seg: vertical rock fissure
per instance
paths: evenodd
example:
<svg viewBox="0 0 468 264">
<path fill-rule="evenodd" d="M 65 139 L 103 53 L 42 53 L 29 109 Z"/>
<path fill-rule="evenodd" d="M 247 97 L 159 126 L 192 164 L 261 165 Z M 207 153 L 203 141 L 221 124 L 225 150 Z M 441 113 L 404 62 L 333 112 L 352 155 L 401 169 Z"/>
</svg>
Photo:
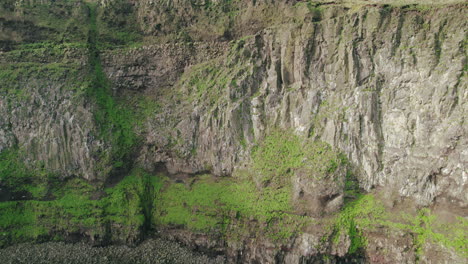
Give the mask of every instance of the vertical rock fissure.
<svg viewBox="0 0 468 264">
<path fill-rule="evenodd" d="M 399 15 L 397 28 L 394 37 L 391 53 L 391 56 L 395 56 L 396 53 L 398 48 L 400 47 L 402 34 L 402 30 L 405 19 L 405 15 L 404 13 L 400 13 Z"/>
<path fill-rule="evenodd" d="M 137 142 L 137 137 L 133 130 L 133 112 L 124 105 L 120 104 L 113 96 L 111 90 L 111 85 L 103 69 L 100 56 L 99 43 L 99 37 L 97 15 L 97 11 L 98 7 L 96 3 L 88 3 L 87 5 L 89 12 L 89 28 L 87 46 L 89 54 L 90 78 L 90 84 L 87 90 L 87 96 L 95 103 L 94 114 L 94 119 L 99 131 L 97 136 L 107 144 L 109 150 L 105 150 L 98 154 L 101 169 L 105 171 L 110 171 L 106 167 L 110 166 L 112 174 L 121 174 L 130 171 L 131 167 L 131 154 Z"/>
<path fill-rule="evenodd" d="M 89 14 L 89 28 L 87 44 L 89 55 L 90 76 L 91 82 L 88 88 L 87 95 L 95 102 L 96 106 L 94 114 L 96 125 L 99 127 L 101 140 L 107 143 L 111 149 L 107 162 L 111 167 L 111 173 L 108 177 L 108 182 L 121 181 L 133 168 L 131 156 L 133 150 L 136 144 L 137 139 L 132 127 L 132 114 L 131 110 L 122 105 L 112 96 L 111 85 L 104 72 L 100 56 L 99 44 L 98 15 L 98 4 L 94 3 L 87 3 Z M 139 182 L 140 188 L 137 194 L 139 199 L 138 210 L 143 216 L 143 222 L 141 226 L 141 236 L 143 237 L 151 230 L 153 203 L 155 194 L 150 175 L 144 174 Z M 112 241 L 112 225 L 108 220 L 105 224 L 105 241 Z"/>
<path fill-rule="evenodd" d="M 142 192 L 140 195 L 140 197 L 142 212 L 144 217 L 144 221 L 142 227 L 143 235 L 145 235 L 151 230 L 152 220 L 152 216 L 153 204 L 155 195 L 153 186 L 151 182 L 150 175 L 146 174 L 143 176 L 142 183 L 143 187 Z"/>
</svg>

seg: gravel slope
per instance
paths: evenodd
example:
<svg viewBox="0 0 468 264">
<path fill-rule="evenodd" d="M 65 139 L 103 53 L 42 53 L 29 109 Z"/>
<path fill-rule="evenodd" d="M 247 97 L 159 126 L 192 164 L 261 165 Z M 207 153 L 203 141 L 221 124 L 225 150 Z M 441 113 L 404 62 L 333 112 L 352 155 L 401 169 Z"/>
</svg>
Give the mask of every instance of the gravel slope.
<svg viewBox="0 0 468 264">
<path fill-rule="evenodd" d="M 68 244 L 61 242 L 49 242 L 41 244 L 32 244 L 28 243 L 12 246 L 4 249 L 0 249 L 0 263 L 26 263 L 30 264 L 41 263 L 74 263 L 78 264 L 107 263 L 150 263 L 154 264 L 163 263 L 198 263 L 225 263 L 224 257 L 211 258 L 205 255 L 200 254 L 183 247 L 179 243 L 158 239 L 148 239 L 138 246 L 133 248 L 126 246 L 93 247 L 87 244 L 82 243 L 74 244 Z"/>
</svg>

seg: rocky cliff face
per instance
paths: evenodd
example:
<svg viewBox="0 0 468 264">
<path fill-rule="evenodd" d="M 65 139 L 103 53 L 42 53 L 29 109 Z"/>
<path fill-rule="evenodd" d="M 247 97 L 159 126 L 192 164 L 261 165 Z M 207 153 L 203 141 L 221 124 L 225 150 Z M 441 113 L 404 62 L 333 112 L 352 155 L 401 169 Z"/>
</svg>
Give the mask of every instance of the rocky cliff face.
<svg viewBox="0 0 468 264">
<path fill-rule="evenodd" d="M 289 128 L 300 134 L 320 139 L 345 152 L 357 169 L 362 187 L 367 190 L 379 186 L 389 186 L 400 195 L 413 197 L 422 205 L 428 205 L 438 196 L 443 199 L 456 199 L 459 206 L 467 206 L 462 174 L 465 170 L 464 135 L 466 131 L 463 87 L 466 81 L 464 73 L 465 57 L 465 22 L 461 18 L 464 12 L 449 8 L 445 8 L 426 13 L 368 7 L 353 13 L 334 7 L 323 9 L 320 22 L 289 24 L 263 30 L 238 42 L 222 55 L 199 66 L 194 62 L 185 62 L 186 70 L 180 81 L 166 85 L 167 74 L 161 77 L 141 63 L 138 70 L 131 66 L 139 58 L 151 61 L 161 60 L 161 53 L 152 54 L 154 49 L 143 48 L 132 50 L 130 65 L 120 64 L 113 60 L 106 62 L 108 74 L 117 83 L 124 83 L 124 76 L 142 76 L 140 83 L 148 79 L 146 91 L 169 89 L 179 96 L 163 107 L 162 122 L 172 121 L 173 137 L 179 133 L 182 141 L 178 150 L 188 158 L 184 160 L 171 156 L 175 160 L 174 170 L 193 172 L 203 170 L 203 164 L 209 164 L 216 175 L 229 174 L 247 158 L 250 147 L 274 127 Z M 168 61 L 178 60 L 186 55 L 164 53 Z M 152 135 L 146 139 L 160 150 L 165 144 L 155 141 Z M 159 140 L 167 141 L 168 133 L 151 132 Z M 155 131 L 164 126 L 158 123 L 148 130 Z M 197 149 L 196 155 L 189 154 L 192 147 Z M 108 54 L 111 59 L 122 57 Z M 171 106 L 175 109 L 173 113 L 168 110 Z M 152 85 L 163 82 L 164 86 Z M 157 99 L 162 104 L 165 99 Z"/>
<path fill-rule="evenodd" d="M 11 191 L 18 182 L 10 176 L 19 171 L 36 171 L 22 178 L 21 184 L 44 182 L 36 179 L 39 172 L 57 175 L 61 179 L 73 177 L 94 180 L 93 199 L 107 199 L 101 188 L 112 186 L 133 169 L 139 167 L 151 174 L 167 174 L 150 193 L 151 181 L 144 180 L 135 191 L 140 200 L 135 216 L 141 215 L 146 221 L 126 223 L 107 219 L 99 220 L 99 235 L 89 235 L 92 224 L 78 232 L 99 241 L 109 239 L 109 227 L 116 241 L 133 241 L 138 237 L 133 230 L 140 223 L 146 231 L 152 228 L 195 247 L 227 254 L 232 261 L 303 263 L 352 261 L 378 263 L 445 262 L 462 263 L 466 257 L 466 242 L 468 142 L 466 121 L 468 96 L 466 70 L 466 5 L 455 1 L 451 4 L 411 2 L 391 5 L 384 1 L 129 1 L 99 1 L 95 14 L 95 4 L 76 1 L 62 3 L 11 1 L 3 4 L 1 46 L 0 148 L 5 158 L 15 156 L 27 167 L 4 165 L 1 185 Z M 65 13 L 73 15 L 66 26 L 56 22 Z M 102 204 L 104 213 L 113 214 L 114 202 Z M 46 191 L 44 197 L 27 194 L 38 200 L 59 196 Z M 216 177 L 210 181 L 200 174 L 210 174 Z M 268 230 L 276 230 L 280 238 L 271 235 Z M 56 11 L 44 16 L 44 8 Z M 235 189 L 239 196 L 225 195 Z M 47 189 L 56 185 L 47 180 Z M 10 224 L 1 227 L 12 231 Z M 37 35 L 26 34 L 34 29 Z"/>
</svg>

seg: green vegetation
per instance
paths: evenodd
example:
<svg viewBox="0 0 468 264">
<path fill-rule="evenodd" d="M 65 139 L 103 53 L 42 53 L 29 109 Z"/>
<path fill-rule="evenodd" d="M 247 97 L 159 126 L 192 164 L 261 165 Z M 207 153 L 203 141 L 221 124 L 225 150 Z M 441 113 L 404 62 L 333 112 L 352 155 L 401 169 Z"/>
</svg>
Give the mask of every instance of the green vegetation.
<svg viewBox="0 0 468 264">
<path fill-rule="evenodd" d="M 246 91 L 241 91 L 241 89 L 249 89 L 241 84 L 243 80 L 255 74 L 254 67 L 251 62 L 245 61 L 250 59 L 250 51 L 243 46 L 246 40 L 253 36 L 247 36 L 236 41 L 232 46 L 227 58 L 221 57 L 214 59 L 192 66 L 189 71 L 186 71 L 182 77 L 179 84 L 181 96 L 186 96 L 186 98 L 178 98 L 192 102 L 201 102 L 213 108 L 217 105 L 224 103 L 228 97 L 230 102 L 235 102 L 245 95 Z M 229 90 L 229 95 L 222 94 Z"/>
<path fill-rule="evenodd" d="M 440 244 L 446 247 L 454 249 L 458 253 L 465 257 L 468 257 L 468 236 L 466 232 L 468 225 L 468 220 L 461 217 L 458 217 L 456 221 L 451 223 L 445 223 L 440 221 L 437 216 L 432 213 L 427 207 L 420 210 L 416 216 L 405 214 L 403 214 L 404 222 L 386 222 L 390 227 L 399 229 L 412 234 L 417 256 L 421 256 L 423 253 L 425 243 L 431 243 Z"/>
<path fill-rule="evenodd" d="M 90 12 L 90 23 L 88 45 L 90 56 L 89 60 L 91 68 L 91 81 L 87 91 L 88 96 L 93 99 L 98 108 L 94 112 L 95 121 L 100 130 L 100 137 L 106 141 L 112 147 L 111 152 L 103 152 L 101 158 L 102 170 L 106 171 L 105 166 L 112 163 L 114 168 L 118 168 L 126 165 L 127 157 L 131 152 L 137 141 L 137 137 L 133 129 L 134 112 L 123 104 L 119 104 L 117 100 L 112 96 L 111 91 L 110 84 L 103 70 L 99 56 L 98 43 L 98 38 L 96 12 L 96 4 L 88 4 Z"/>
<path fill-rule="evenodd" d="M 142 97 L 136 97 L 136 102 L 135 104 L 137 105 L 136 110 L 135 110 L 137 114 L 136 115 L 140 117 L 138 122 L 142 122 L 154 116 L 162 111 L 162 106 L 156 101 L 155 100 L 145 96 L 140 96 Z"/>
<path fill-rule="evenodd" d="M 154 176 L 136 168 L 113 187 L 94 186 L 82 179 L 74 178 L 65 180 L 47 171 L 41 163 L 25 164 L 20 149 L 13 148 L 0 152 L 0 184 L 11 192 L 24 194 L 25 201 L 0 202 L 0 247 L 24 241 L 41 241 L 55 238 L 59 240 L 70 234 L 85 234 L 96 239 L 123 240 L 136 240 L 142 230 L 149 230 L 156 226 L 186 228 L 190 231 L 221 235 L 228 240 L 240 240 L 248 236 L 266 236 L 276 241 L 285 241 L 301 231 L 313 219 L 294 214 L 290 182 L 292 176 L 297 173 L 308 175 L 314 182 L 337 176 L 335 172 L 348 162 L 327 143 L 299 137 L 290 131 L 275 130 L 254 148 L 251 167 L 232 178 L 215 178 L 207 175 L 197 177 L 186 183 L 173 183 L 167 178 Z M 12 51 L 4 53 L 5 62 L 0 67 L 0 92 L 10 100 L 18 102 L 29 97 L 26 84 L 34 79 L 43 86 L 45 82 L 65 83 L 65 87 L 83 90 L 96 106 L 95 121 L 99 128 L 99 135 L 112 150 L 101 154 L 102 171 L 123 167 L 129 170 L 128 158 L 139 140 L 133 128 L 159 111 L 161 107 L 158 103 L 147 98 L 138 98 L 131 108 L 112 95 L 111 85 L 104 72 L 98 49 L 139 44 L 142 36 L 127 24 L 124 31 L 104 20 L 124 14 L 110 14 L 97 10 L 95 4 L 89 4 L 91 23 L 81 23 L 80 15 L 84 17 L 83 9 L 64 22 L 62 8 L 39 4 L 32 7 L 22 5 L 20 11 L 30 15 L 32 21 L 51 32 L 46 41 L 40 36 L 15 45 Z M 349 254 L 359 253 L 367 244 L 366 233 L 377 227 L 399 230 L 412 234 L 417 253 L 421 255 L 426 243 L 438 243 L 468 257 L 466 229 L 468 222 L 461 217 L 454 223 L 444 224 L 428 209 L 421 209 L 416 216 L 403 215 L 403 219 L 391 218 L 382 203 L 371 194 L 361 195 L 356 179 L 348 172 L 345 181 L 346 206 L 334 217 L 330 225 L 330 238 L 337 243 L 343 235 L 350 239 Z M 190 102 L 205 102 L 211 106 L 217 105 L 225 88 L 244 89 L 241 82 L 246 75 L 252 75 L 254 68 L 241 60 L 252 55 L 244 47 L 249 36 L 235 43 L 225 65 L 218 59 L 194 66 L 184 76 L 181 81 Z M 324 100 L 314 123 L 314 130 L 321 129 L 324 120 L 345 111 Z M 222 1 L 229 20 L 219 22 L 220 33 L 228 36 L 229 24 L 236 10 L 230 6 L 232 1 Z M 80 66 L 80 58 L 86 49 L 90 52 L 88 77 L 85 81 Z M 322 15 L 321 8 L 310 1 L 306 4 L 314 22 L 319 21 Z M 435 56 L 440 57 L 442 35 L 437 34 L 435 41 Z M 230 93 L 230 100 L 234 102 L 249 92 Z M 215 2 L 206 1 L 202 9 L 214 12 Z M 178 36 L 187 41 L 193 41 L 190 34 L 182 30 Z M 246 140 L 241 133 L 240 144 L 247 148 Z M 171 144 L 180 144 L 181 138 L 171 138 Z M 418 10 L 425 11 L 427 7 L 417 6 Z M 122 24 L 129 22 L 123 17 Z M 59 1 L 69 3 L 75 1 Z"/>
<path fill-rule="evenodd" d="M 49 184 L 54 181 L 55 175 L 46 171 L 40 162 L 31 163 L 27 168 L 23 160 L 23 153 L 16 147 L 2 151 L 0 154 L 0 184 L 7 188 L 14 193 L 29 193 L 30 196 L 36 199 L 41 199 L 47 195 Z"/>
<path fill-rule="evenodd" d="M 81 232 L 88 229 L 96 233 L 99 228 L 99 221 L 102 214 L 102 210 L 99 206 L 99 201 L 90 200 L 89 195 L 93 187 L 83 180 L 74 179 L 66 182 L 64 186 L 59 187 L 58 185 L 53 187 L 55 195 L 61 195 L 57 199 L 49 201 L 30 200 L 24 201 L 13 201 L 0 203 L 2 213 L 0 216 L 0 230 L 1 240 L 0 247 L 13 243 L 35 240 L 40 241 L 50 239 L 57 235 L 61 235 Z"/>
<path fill-rule="evenodd" d="M 269 134 L 253 151 L 252 160 L 253 158 L 253 168 L 262 183 L 274 183 L 283 185 L 289 182 L 289 178 L 295 171 L 300 170 L 316 180 L 320 180 L 331 175 L 342 165 L 346 163 L 345 157 L 334 151 L 327 143 L 301 138 L 289 131 L 276 130 Z"/>
<path fill-rule="evenodd" d="M 287 182 L 293 171 L 295 169 L 302 167 L 304 159 L 306 155 L 305 150 L 300 138 L 292 133 L 278 130 L 267 136 L 253 151 L 252 160 L 253 158 L 253 168 L 261 178 L 261 182 L 266 183 L 274 181 L 284 185 Z"/>
<path fill-rule="evenodd" d="M 468 220 L 459 217 L 456 222 L 449 223 L 440 221 L 429 209 L 425 208 L 419 210 L 417 215 L 411 215 L 404 213 L 390 214 L 381 201 L 376 198 L 371 194 L 361 195 L 355 200 L 347 204 L 339 214 L 338 213 L 332 222 L 333 242 L 338 242 L 341 235 L 347 235 L 352 242 L 348 250 L 349 254 L 356 253 L 367 245 L 367 241 L 365 237 L 365 232 L 374 230 L 378 227 L 390 230 L 398 230 L 412 234 L 417 255 L 420 256 L 423 252 L 423 248 L 426 243 L 432 243 L 439 244 L 452 249 L 456 252 L 464 256 L 468 256 L 468 238 L 466 234 L 466 229 L 468 225 Z"/>
<path fill-rule="evenodd" d="M 222 183 L 209 182 L 203 179 L 196 183 L 189 189 L 184 184 L 180 183 L 171 184 L 161 195 L 160 201 L 158 203 L 157 214 L 162 215 L 156 218 L 156 222 L 165 225 L 181 225 L 196 231 L 210 231 L 210 229 L 221 228 L 216 225 L 222 223 L 223 218 L 222 214 L 223 209 L 218 203 L 223 192 L 227 191 L 226 185 Z"/>
<path fill-rule="evenodd" d="M 2 82 L 0 85 L 0 91 L 10 94 L 20 92 L 27 82 L 32 79 L 41 79 L 48 82 L 55 81 L 64 81 L 66 85 L 72 85 L 77 82 L 72 78 L 77 76 L 77 67 L 74 65 L 58 63 L 50 63 L 46 64 L 38 63 L 30 63 L 26 62 L 24 63 L 5 64 L 0 66 L 0 79 Z"/>
<path fill-rule="evenodd" d="M 316 2 L 314 1 L 308 1 L 307 4 L 306 3 L 308 9 L 312 16 L 312 22 L 317 22 L 321 21 L 322 17 L 323 8 Z"/>
<path fill-rule="evenodd" d="M 183 227 L 193 231 L 224 235 L 228 240 L 240 239 L 241 234 L 247 235 L 251 232 L 263 234 L 277 240 L 289 238 L 300 229 L 304 221 L 302 217 L 287 213 L 292 211 L 290 192 L 289 188 L 269 188 L 257 189 L 251 179 L 216 179 L 206 174 L 198 179 L 189 187 L 181 183 L 171 183 L 166 179 L 167 187 L 160 193 L 155 210 L 155 221 L 156 225 Z"/>
<path fill-rule="evenodd" d="M 144 227 L 149 229 L 151 227 L 153 202 L 154 202 L 156 194 L 162 186 L 162 182 L 160 178 L 154 177 L 140 169 L 135 169 L 130 175 L 126 177 L 114 187 L 105 189 L 107 196 L 102 201 L 106 218 L 114 223 L 122 224 L 127 227 L 129 231 L 134 231 Z"/>
<path fill-rule="evenodd" d="M 5 96 L 8 107 L 14 108 L 32 100 L 31 96 L 37 93 L 49 94 L 42 89 L 50 89 L 51 86 L 60 89 L 67 89 L 74 92 L 72 99 L 82 99 L 85 95 L 95 103 L 96 109 L 94 114 L 96 123 L 99 129 L 98 136 L 106 142 L 110 149 L 99 153 L 99 170 L 105 176 L 114 168 L 127 167 L 127 157 L 132 151 L 138 140 L 133 130 L 134 126 L 141 123 L 141 115 L 136 115 L 133 110 L 112 96 L 110 84 L 105 75 L 99 58 L 96 4 L 89 4 L 90 12 L 90 23 L 85 23 L 84 19 L 89 18 L 84 4 L 73 8 L 67 5 L 74 1 L 58 1 L 57 6 L 41 2 L 29 7 L 27 2 L 16 7 L 18 12 L 32 13 L 27 18 L 45 27 L 55 29 L 51 32 L 61 31 L 62 36 L 58 38 L 48 36 L 46 41 L 38 41 L 31 43 L 24 41 L 14 45 L 14 49 L 2 55 L 6 62 L 0 65 L 0 95 Z M 75 26 L 81 31 L 89 31 L 83 35 L 70 31 L 64 18 L 57 15 L 69 12 L 74 9 L 70 19 L 76 22 L 76 16 L 82 21 Z M 85 57 L 88 51 L 90 68 L 87 72 L 82 65 Z M 141 111 L 148 111 L 146 104 Z M 61 10 L 67 6 L 70 10 Z M 49 7 L 51 14 L 46 14 Z M 70 38 L 64 36 L 77 36 Z"/>
<path fill-rule="evenodd" d="M 135 170 L 114 187 L 105 189 L 104 193 L 100 192 L 101 187 L 92 185 L 83 179 L 76 178 L 65 180 L 57 177 L 43 169 L 42 165 L 34 163 L 27 168 L 23 162 L 21 152 L 17 149 L 13 148 L 0 153 L 0 185 L 13 193 L 17 193 L 30 200 L 4 202 L 0 203 L 0 234 L 1 240 L 0 247 L 19 242 L 48 240 L 52 238 L 57 239 L 73 233 L 95 236 L 99 239 L 107 238 L 116 240 L 129 238 L 135 240 L 134 236 L 139 235 L 139 230 L 151 227 L 151 213 L 154 197 L 158 189 L 159 180 L 141 170 Z"/>
<path fill-rule="evenodd" d="M 231 83 L 232 79 L 228 71 L 223 71 L 219 64 L 219 60 L 214 60 L 194 66 L 189 73 L 188 76 L 183 76 L 182 83 L 191 91 L 187 91 L 187 94 L 190 94 L 189 101 L 198 101 L 205 100 L 211 107 L 222 97 L 221 92 Z"/>
<path fill-rule="evenodd" d="M 86 53 L 86 47 L 85 43 L 76 42 L 64 43 L 55 43 L 51 41 L 42 42 L 21 44 L 18 45 L 12 50 L 3 54 L 3 56 L 8 62 L 15 63 L 27 63 L 40 65 L 41 64 L 46 64 L 43 62 L 49 62 L 53 64 L 60 64 L 55 61 L 62 61 L 61 65 L 66 65 L 78 67 L 80 62 L 80 58 Z"/>
<path fill-rule="evenodd" d="M 385 218 L 385 209 L 383 205 L 371 195 L 362 195 L 355 200 L 347 204 L 343 210 L 338 214 L 333 224 L 334 235 L 333 240 L 336 244 L 342 234 L 346 234 L 352 242 L 348 250 L 349 255 L 357 252 L 361 249 L 366 246 L 367 242 L 363 234 L 363 230 L 368 230 L 382 223 Z"/>
<path fill-rule="evenodd" d="M 155 226 L 182 227 L 192 231 L 222 235 L 225 239 L 237 241 L 249 236 L 266 236 L 277 241 L 284 241 L 301 231 L 303 226 L 311 223 L 311 218 L 295 215 L 291 203 L 291 189 L 287 184 L 258 187 L 254 182 L 255 170 L 249 170 L 237 174 L 236 178 L 215 178 L 208 175 L 198 177 L 189 184 L 173 183 L 167 178 L 153 176 L 139 169 L 134 170 L 115 186 L 103 190 L 98 186 L 93 186 L 84 180 L 76 178 L 65 181 L 42 172 L 37 172 L 33 175 L 19 160 L 19 152 L 13 149 L 1 153 L 0 172 L 3 184 L 7 183 L 22 187 L 21 191 L 28 191 L 35 200 L 4 202 L 0 204 L 0 235 L 2 239 L 0 246 L 31 240 L 41 241 L 53 238 L 61 240 L 68 234 L 79 233 L 94 236 L 98 239 L 133 241 L 141 235 L 140 230 L 149 230 Z M 412 234 L 418 255 L 422 254 L 425 243 L 436 243 L 453 249 L 463 255 L 467 255 L 466 219 L 459 218 L 456 223 L 442 223 L 427 209 L 422 209 L 417 216 L 403 215 L 399 217 L 391 217 L 381 202 L 371 194 L 361 195 L 357 192 L 353 177 L 348 174 L 347 189 L 352 190 L 356 199 L 350 202 L 335 216 L 330 224 L 331 241 L 339 242 L 341 236 L 346 236 L 352 241 L 347 253 L 356 254 L 367 245 L 366 232 L 379 228 L 393 229 Z M 274 141 L 276 134 L 268 136 L 257 148 L 257 155 L 276 149 L 298 153 L 297 138 L 291 135 L 285 137 L 286 141 Z M 277 170 L 268 170 L 267 173 L 290 173 L 284 163 L 279 163 Z M 257 157 L 253 162 L 252 168 L 264 168 L 256 162 L 266 162 Z M 327 173 L 333 166 L 328 165 Z M 286 164 L 296 164 L 289 160 Z"/>
<path fill-rule="evenodd" d="M 114 187 L 105 189 L 105 196 L 100 199 L 91 199 L 100 193 L 100 188 L 92 185 L 82 179 L 75 178 L 66 180 L 64 185 L 62 181 L 57 181 L 48 188 L 55 199 L 51 200 L 33 200 L 4 202 L 0 203 L 1 214 L 0 219 L 0 227 L 1 247 L 9 244 L 34 240 L 39 241 L 62 237 L 74 233 L 94 236 L 99 239 L 107 238 L 117 240 L 134 240 L 140 235 L 139 231 L 150 226 L 151 217 L 150 212 L 152 208 L 147 208 L 148 204 L 153 204 L 154 196 L 162 185 L 158 178 L 137 169 Z"/>
<path fill-rule="evenodd" d="M 62 44 L 56 45 L 52 43 L 38 43 L 36 44 L 25 44 L 12 51 L 4 53 L 4 57 L 7 61 L 0 65 L 0 94 L 14 101 L 21 101 L 28 98 L 34 88 L 40 89 L 48 84 L 53 84 L 62 86 L 67 89 L 76 89 L 81 86 L 83 80 L 80 76 L 80 67 L 77 60 L 71 59 L 65 62 L 52 62 L 55 58 L 58 61 L 63 61 L 66 52 L 73 50 L 80 52 L 81 46 L 77 44 L 72 44 L 68 45 Z"/>
<path fill-rule="evenodd" d="M 56 43 L 71 42 L 83 42 L 86 38 L 86 12 L 84 5 L 78 4 L 79 0 L 32 1 L 23 1 L 3 0 L 0 6 L 0 16 L 8 21 L 12 21 L 12 23 L 7 23 L 5 29 L 8 33 L 9 29 L 18 33 L 12 36 L 13 41 L 21 40 L 23 42 L 32 43 L 41 42 L 45 40 L 51 41 Z M 19 15 L 22 20 L 17 20 Z"/>
<path fill-rule="evenodd" d="M 228 239 L 235 239 L 252 232 L 264 234 L 276 240 L 284 240 L 299 232 L 302 226 L 311 219 L 293 214 L 294 209 L 291 202 L 291 194 L 290 177 L 295 171 L 302 169 L 314 179 L 320 179 L 334 173 L 338 166 L 346 162 L 342 157 L 332 150 L 330 146 L 322 142 L 305 141 L 291 132 L 278 130 L 269 134 L 254 150 L 252 166 L 247 170 L 242 172 L 234 179 L 214 179 L 207 176 L 200 177 L 189 186 L 181 183 L 170 183 L 166 180 L 168 186 L 162 191 L 158 202 L 159 206 L 156 210 L 156 223 L 166 226 L 181 226 L 193 231 L 215 233 L 221 233 Z M 260 185 L 255 183 L 260 181 Z"/>
<path fill-rule="evenodd" d="M 30 177 L 30 173 L 22 162 L 19 157 L 19 151 L 16 149 L 8 149 L 0 152 L 0 182 L 5 185 L 17 188 L 17 186 L 20 186 L 26 182 Z"/>
<path fill-rule="evenodd" d="M 350 171 L 349 167 L 346 173 L 345 179 L 344 194 L 345 194 L 344 201 L 345 204 L 350 201 L 353 201 L 358 198 L 362 195 L 361 189 L 360 189 L 358 180 L 351 170 Z"/>
</svg>

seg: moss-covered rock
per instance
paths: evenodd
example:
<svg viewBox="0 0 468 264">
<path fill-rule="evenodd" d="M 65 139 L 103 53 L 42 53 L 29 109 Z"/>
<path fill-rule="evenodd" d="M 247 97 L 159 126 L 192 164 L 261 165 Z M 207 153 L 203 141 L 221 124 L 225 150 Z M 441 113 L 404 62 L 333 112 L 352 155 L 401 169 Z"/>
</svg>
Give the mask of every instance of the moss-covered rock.
<svg viewBox="0 0 468 264">
<path fill-rule="evenodd" d="M 96 244 L 115 243 L 135 243 L 141 239 L 151 226 L 152 217 L 151 213 L 156 194 L 163 184 L 161 180 L 140 170 L 136 170 L 112 187 L 105 188 L 92 185 L 83 179 L 75 178 L 64 181 L 58 178 L 50 179 L 45 186 L 45 193 L 38 195 L 30 190 L 37 183 L 23 184 L 24 194 L 29 196 L 29 200 L 9 201 L 0 203 L 2 210 L 0 217 L 0 233 L 2 237 L 2 247 L 12 244 L 29 241 L 66 240 L 72 241 L 80 237 Z"/>
</svg>

